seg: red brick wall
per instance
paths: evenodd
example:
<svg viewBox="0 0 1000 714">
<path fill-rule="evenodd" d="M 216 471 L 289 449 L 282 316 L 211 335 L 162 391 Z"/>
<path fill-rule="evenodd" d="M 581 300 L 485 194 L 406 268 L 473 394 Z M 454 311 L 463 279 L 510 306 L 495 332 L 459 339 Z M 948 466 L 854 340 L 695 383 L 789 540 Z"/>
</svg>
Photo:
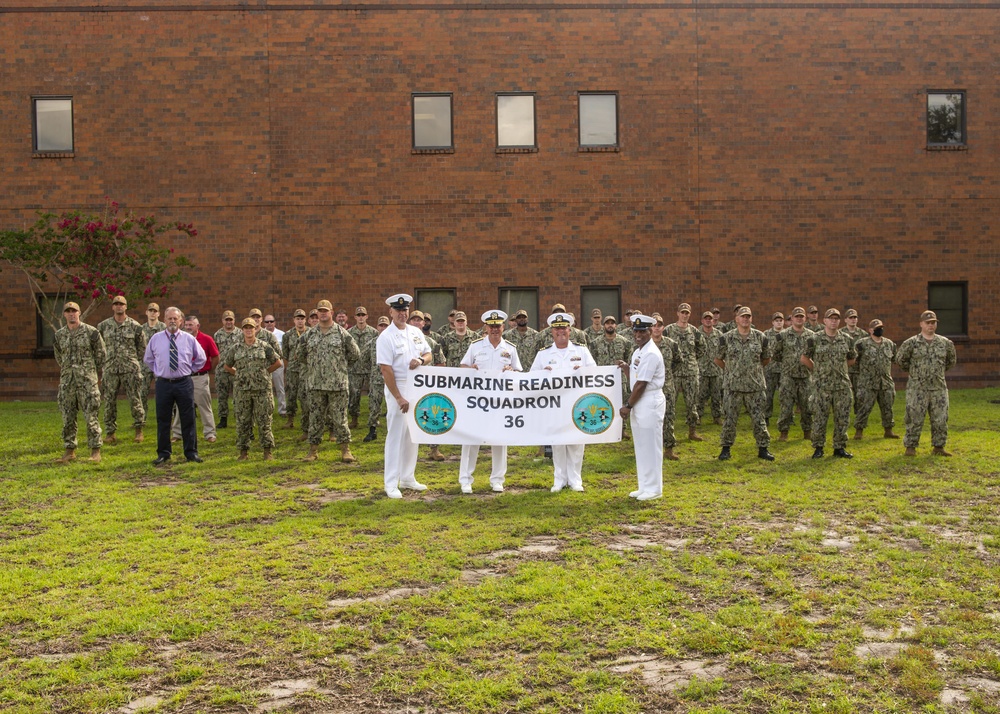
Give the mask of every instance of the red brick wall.
<svg viewBox="0 0 1000 714">
<path fill-rule="evenodd" d="M 969 337 L 960 343 L 954 385 L 998 381 L 993 305 L 997 304 L 1000 94 L 994 73 L 1000 46 L 1000 13 L 982 1 L 935 9 L 842 3 L 712 5 L 635 3 L 622 7 L 536 2 L 505 8 L 437 2 L 430 10 L 389 2 L 292 10 L 289 3 L 119 2 L 107 12 L 68 11 L 65 2 L 25 0 L 36 11 L 0 12 L 0 227 L 21 225 L 39 209 L 98 208 L 108 194 L 130 207 L 196 223 L 199 240 L 175 245 L 198 264 L 169 302 L 198 313 L 212 331 L 223 309 L 261 308 L 284 316 L 321 298 L 375 310 L 387 294 L 417 287 L 456 287 L 460 305 L 474 316 L 496 303 L 498 286 L 538 286 L 542 309 L 558 300 L 579 313 L 580 285 L 621 285 L 623 302 L 670 315 L 682 299 L 702 308 L 749 302 L 759 317 L 800 304 L 857 306 L 864 322 L 878 315 L 897 339 L 913 334 L 929 280 L 969 281 Z M 52 360 L 32 359 L 35 336 L 30 300 L 18 275 L 1 265 L 0 396 L 54 395 Z M 32 159 L 31 95 L 66 94 L 74 97 L 75 158 Z M 423 156 L 411 154 L 410 93 L 453 92 L 455 153 Z M 495 153 L 495 91 L 536 91 L 539 152 L 513 155 Z M 967 90 L 969 151 L 927 152 L 924 125 L 926 89 Z M 577 91 L 618 91 L 620 152 L 583 154 L 577 151 Z"/>
</svg>

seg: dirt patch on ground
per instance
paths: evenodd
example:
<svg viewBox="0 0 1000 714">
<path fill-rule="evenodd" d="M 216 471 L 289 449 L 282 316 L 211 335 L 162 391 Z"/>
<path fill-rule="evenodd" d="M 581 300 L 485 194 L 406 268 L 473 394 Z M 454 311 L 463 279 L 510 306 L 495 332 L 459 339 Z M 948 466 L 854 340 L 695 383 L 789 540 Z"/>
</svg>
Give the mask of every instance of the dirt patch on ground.
<svg viewBox="0 0 1000 714">
<path fill-rule="evenodd" d="M 621 674 L 625 673 L 636 672 L 640 675 L 644 684 L 652 691 L 665 692 L 673 691 L 687 686 L 695 678 L 706 681 L 725 676 L 728 670 L 725 664 L 706 660 L 671 660 L 652 655 L 642 655 L 634 657 L 627 657 L 616 660 L 608 664 L 609 671 Z"/>
</svg>

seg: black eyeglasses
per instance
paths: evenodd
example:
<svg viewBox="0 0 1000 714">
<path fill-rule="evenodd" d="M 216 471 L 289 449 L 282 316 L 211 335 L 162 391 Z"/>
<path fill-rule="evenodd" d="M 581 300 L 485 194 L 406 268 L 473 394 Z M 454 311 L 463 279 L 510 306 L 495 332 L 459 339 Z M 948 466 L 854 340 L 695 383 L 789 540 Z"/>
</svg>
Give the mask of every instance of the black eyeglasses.
<svg viewBox="0 0 1000 714">
<path fill-rule="evenodd" d="M 264 320 L 265 323 L 273 323 L 276 321 L 274 320 Z"/>
</svg>

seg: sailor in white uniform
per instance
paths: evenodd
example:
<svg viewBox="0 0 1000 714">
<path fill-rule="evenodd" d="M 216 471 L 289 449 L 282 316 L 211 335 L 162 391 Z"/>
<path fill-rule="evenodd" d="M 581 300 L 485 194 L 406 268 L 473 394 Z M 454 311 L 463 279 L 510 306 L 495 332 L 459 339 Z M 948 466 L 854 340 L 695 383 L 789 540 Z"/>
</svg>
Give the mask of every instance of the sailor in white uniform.
<svg viewBox="0 0 1000 714">
<path fill-rule="evenodd" d="M 661 499 L 663 475 L 663 430 L 666 401 L 663 391 L 665 368 L 661 352 L 651 338 L 650 328 L 656 323 L 654 319 L 641 314 L 633 314 L 629 321 L 637 348 L 628 363 L 620 360 L 619 365 L 628 376 L 632 394 L 620 410 L 622 418 L 629 418 L 633 436 L 638 486 L 629 496 L 641 500 Z"/>
</svg>

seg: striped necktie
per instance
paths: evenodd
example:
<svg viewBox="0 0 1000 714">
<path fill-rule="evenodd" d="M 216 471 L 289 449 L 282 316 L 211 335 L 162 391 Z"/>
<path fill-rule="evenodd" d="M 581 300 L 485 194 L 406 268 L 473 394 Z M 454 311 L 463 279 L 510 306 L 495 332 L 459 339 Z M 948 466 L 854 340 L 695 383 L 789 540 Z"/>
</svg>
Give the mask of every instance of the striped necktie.
<svg viewBox="0 0 1000 714">
<path fill-rule="evenodd" d="M 170 342 L 169 349 L 169 364 L 171 371 L 175 374 L 178 372 L 179 364 L 178 350 L 176 342 L 176 337 L 173 333 L 169 333 L 169 338 Z"/>
</svg>

